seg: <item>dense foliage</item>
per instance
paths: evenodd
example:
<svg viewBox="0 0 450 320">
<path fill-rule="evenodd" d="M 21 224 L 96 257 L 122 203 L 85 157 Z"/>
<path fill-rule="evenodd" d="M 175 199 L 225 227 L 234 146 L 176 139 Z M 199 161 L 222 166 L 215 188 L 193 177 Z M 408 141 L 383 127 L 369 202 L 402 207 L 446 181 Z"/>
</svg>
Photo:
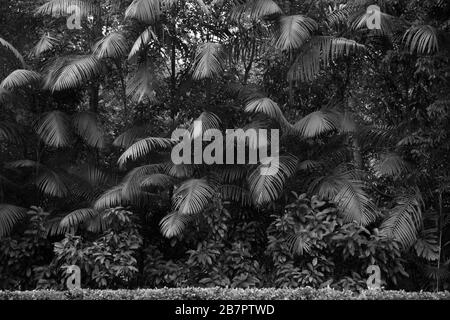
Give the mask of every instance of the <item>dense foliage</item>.
<svg viewBox="0 0 450 320">
<path fill-rule="evenodd" d="M 450 60 L 450 5 L 448 1 L 282 0 L 92 0 L 0 1 L 0 290 L 65 289 L 66 267 L 75 264 L 82 269 L 82 286 L 92 288 L 182 287 L 279 288 L 311 287 L 356 290 L 365 290 L 368 265 L 380 266 L 384 288 L 412 290 L 444 290 L 450 288 L 449 177 Z M 280 158 L 260 157 L 257 164 L 173 164 L 170 154 L 177 141 L 171 135 L 176 128 L 187 128 L 193 138 L 209 129 L 280 129 Z M 381 9 L 379 29 L 367 29 L 367 6 L 377 3 Z M 260 174 L 272 164 L 277 170 L 273 176 Z M 80 28 L 68 27 L 80 17 Z M 75 20 L 68 19 L 76 5 Z M 255 145 L 251 137 L 243 142 Z"/>
</svg>

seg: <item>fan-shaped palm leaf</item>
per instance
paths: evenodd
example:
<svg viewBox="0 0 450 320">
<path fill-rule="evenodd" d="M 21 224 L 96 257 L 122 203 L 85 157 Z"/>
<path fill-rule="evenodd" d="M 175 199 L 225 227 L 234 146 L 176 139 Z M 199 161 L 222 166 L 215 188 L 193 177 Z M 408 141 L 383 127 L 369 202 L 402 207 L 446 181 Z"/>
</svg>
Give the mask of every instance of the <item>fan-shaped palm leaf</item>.
<svg viewBox="0 0 450 320">
<path fill-rule="evenodd" d="M 23 57 L 16 48 L 7 41 L 4 39 L 0 37 L 0 45 L 10 51 L 20 62 L 23 67 L 25 66 L 25 62 Z"/>
<path fill-rule="evenodd" d="M 35 183 L 41 192 L 47 195 L 61 198 L 67 196 L 69 192 L 68 184 L 64 176 L 54 171 L 47 168 L 41 166 L 40 174 L 38 176 Z"/>
<path fill-rule="evenodd" d="M 435 28 L 431 26 L 427 25 L 421 26 L 414 26 L 408 29 L 405 34 L 403 38 L 404 43 L 411 53 L 417 52 L 419 54 L 431 54 L 435 53 L 439 50 L 439 46 L 437 32 Z"/>
<path fill-rule="evenodd" d="M 123 186 L 122 185 L 118 185 L 108 190 L 99 197 L 96 201 L 94 205 L 94 209 L 100 212 L 101 211 L 110 208 L 121 206 L 126 204 L 126 200 L 124 200 L 122 194 L 122 190 Z"/>
<path fill-rule="evenodd" d="M 212 200 L 213 196 L 216 191 L 214 185 L 205 179 L 191 179 L 182 183 L 176 190 L 173 196 L 173 200 L 174 208 L 179 214 L 186 215 L 198 214 L 204 210 L 208 203 Z"/>
<path fill-rule="evenodd" d="M 149 154 L 151 151 L 169 149 L 174 146 L 178 142 L 171 139 L 166 138 L 152 137 L 148 137 L 150 138 L 145 138 L 135 143 L 124 152 L 119 159 L 118 162 L 119 165 L 122 166 L 129 160 L 135 160 L 143 157 Z"/>
<path fill-rule="evenodd" d="M 397 154 L 391 153 L 381 155 L 381 159 L 375 163 L 374 168 L 377 177 L 389 176 L 390 177 L 397 177 L 408 170 L 410 166 Z"/>
<path fill-rule="evenodd" d="M 202 113 L 193 123 L 189 128 L 190 134 L 192 139 L 200 138 L 204 135 L 207 130 L 214 129 L 220 129 L 220 124 L 221 122 L 218 116 L 211 112 L 202 112 Z"/>
<path fill-rule="evenodd" d="M 95 217 L 99 214 L 95 209 L 89 208 L 81 208 L 83 209 L 78 209 L 67 214 L 60 222 L 60 226 L 63 228 L 76 228 L 81 224 L 86 222 L 91 219 Z"/>
<path fill-rule="evenodd" d="M 238 182 L 242 180 L 247 176 L 248 172 L 248 168 L 244 166 L 240 165 L 221 165 L 218 169 L 217 174 L 221 182 L 226 183 L 233 183 Z"/>
<path fill-rule="evenodd" d="M 160 223 L 161 231 L 165 237 L 170 238 L 181 235 L 184 230 L 189 223 L 192 219 L 192 216 L 188 215 L 184 215 L 174 211 L 163 218 Z"/>
<path fill-rule="evenodd" d="M 276 47 L 282 50 L 288 50 L 300 48 L 303 44 L 311 38 L 312 34 L 318 27 L 317 23 L 313 19 L 300 15 L 294 15 L 292 16 L 283 16 L 279 18 L 278 23 L 277 29 L 275 33 L 274 39 L 274 43 Z"/>
<path fill-rule="evenodd" d="M 239 3 L 232 9 L 231 14 L 231 19 L 236 21 L 242 18 L 248 18 L 254 21 L 266 16 L 274 14 L 279 14 L 283 12 L 278 5 L 272 0 L 250 0 L 243 3 L 240 1 L 235 1 Z"/>
<path fill-rule="evenodd" d="M 269 158 L 261 160 L 262 164 L 251 173 L 248 179 L 250 195 L 254 204 L 260 206 L 267 204 L 278 199 L 282 192 L 287 179 L 295 173 L 298 159 L 292 156 L 282 156 L 278 158 Z"/>
<path fill-rule="evenodd" d="M 308 138 L 316 137 L 322 134 L 332 131 L 336 129 L 335 119 L 332 114 L 328 113 L 329 112 L 319 110 L 312 113 L 306 116 L 299 121 L 295 124 L 293 130 L 297 133 L 303 137 Z"/>
<path fill-rule="evenodd" d="M 138 20 L 142 22 L 148 23 L 150 24 L 156 21 L 159 17 L 161 13 L 160 0 L 134 0 L 127 9 L 125 13 L 125 18 L 133 18 Z M 165 1 L 170 5 L 173 1 Z"/>
<path fill-rule="evenodd" d="M 58 45 L 59 41 L 57 38 L 52 37 L 48 34 L 44 34 L 38 42 L 33 48 L 31 52 L 32 56 L 38 57 L 42 55 L 44 53 L 51 50 L 57 45 Z"/>
<path fill-rule="evenodd" d="M 142 48 L 142 47 L 146 45 L 152 40 L 157 40 L 157 36 L 156 35 L 151 27 L 148 27 L 138 38 L 135 42 L 129 54 L 128 59 L 132 59 Z"/>
<path fill-rule="evenodd" d="M 99 41 L 94 45 L 93 51 L 95 56 L 100 59 L 107 58 L 119 58 L 127 55 L 128 49 L 128 41 L 122 33 L 118 32 L 112 32 Z"/>
<path fill-rule="evenodd" d="M 113 145 L 117 147 L 128 148 L 134 143 L 137 139 L 145 137 L 148 129 L 148 126 L 134 126 L 118 136 L 115 140 L 114 139 Z"/>
<path fill-rule="evenodd" d="M 36 10 L 36 14 L 51 15 L 55 17 L 64 16 L 72 14 L 70 10 L 76 7 L 79 11 L 82 17 L 93 16 L 97 16 L 100 12 L 100 7 L 96 1 L 84 0 L 51 0 L 41 6 Z"/>
<path fill-rule="evenodd" d="M 222 72 L 223 56 L 222 48 L 221 44 L 208 42 L 200 45 L 198 49 L 195 57 L 193 69 L 193 73 L 192 77 L 197 80 L 202 79 L 215 77 Z"/>
<path fill-rule="evenodd" d="M 246 105 L 245 110 L 247 112 L 262 113 L 275 120 L 283 126 L 289 128 L 290 126 L 289 122 L 286 119 L 278 104 L 269 98 L 260 98 L 251 101 Z"/>
<path fill-rule="evenodd" d="M 135 203 L 139 202 L 141 200 L 143 192 L 141 186 L 142 181 L 147 177 L 154 174 L 159 173 L 163 170 L 163 165 L 159 164 L 153 164 L 151 165 L 147 165 L 135 168 L 128 173 L 124 179 L 123 183 L 122 192 L 122 196 L 123 198 Z"/>
<path fill-rule="evenodd" d="M 181 179 L 191 177 L 193 173 L 193 167 L 192 165 L 182 164 L 175 165 L 175 164 L 171 162 L 164 164 L 164 172 L 169 175 L 173 177 Z"/>
<path fill-rule="evenodd" d="M 55 147 L 64 147 L 69 145 L 70 139 L 70 123 L 68 118 L 66 114 L 60 111 L 52 111 L 40 119 L 36 127 L 36 131 L 39 136 L 47 145 Z"/>
<path fill-rule="evenodd" d="M 239 204 L 243 206 L 250 206 L 252 202 L 252 200 L 249 191 L 241 187 L 234 185 L 221 185 L 218 190 L 221 194 L 222 201 L 223 200 L 228 201 L 232 201 Z"/>
<path fill-rule="evenodd" d="M 100 74 L 101 68 L 101 62 L 94 56 L 89 55 L 85 56 L 70 57 L 63 62 L 58 62 L 55 65 L 54 70 L 51 70 L 47 76 L 45 88 L 47 88 L 53 91 L 60 91 L 80 87 L 96 76 Z"/>
<path fill-rule="evenodd" d="M 359 50 L 366 49 L 363 45 L 357 43 L 356 41 L 343 38 L 338 38 L 327 36 L 314 36 L 299 54 L 288 72 L 288 79 L 291 80 L 312 81 L 321 69 L 321 66 L 327 66 L 330 62 L 340 57 L 348 55 Z"/>
<path fill-rule="evenodd" d="M 152 186 L 157 187 L 166 188 L 175 184 L 177 180 L 173 177 L 168 175 L 159 173 L 156 173 L 144 178 L 141 183 L 141 186 L 144 187 Z"/>
<path fill-rule="evenodd" d="M 380 230 L 381 234 L 396 239 L 402 244 L 404 248 L 407 248 L 414 244 L 417 238 L 418 231 L 422 225 L 422 201 L 419 194 L 417 194 L 400 197 L 396 200 L 396 205 L 390 212 L 388 217 L 382 224 Z"/>
<path fill-rule="evenodd" d="M 100 149 L 104 147 L 104 135 L 102 130 L 99 125 L 95 114 L 88 112 L 82 112 L 75 115 L 73 119 L 73 125 L 77 134 L 81 137 L 91 146 L 95 148 L 99 148 Z"/>
<path fill-rule="evenodd" d="M 22 142 L 21 137 L 21 130 L 19 126 L 13 123 L 5 121 L 0 121 L 0 141 L 3 140 L 8 141 L 14 143 L 20 143 Z"/>
<path fill-rule="evenodd" d="M 36 72 L 28 70 L 22 69 L 18 69 L 9 74 L 1 83 L 0 86 L 5 89 L 10 90 L 25 86 L 39 82 L 41 79 L 41 75 Z"/>
<path fill-rule="evenodd" d="M 13 228 L 16 223 L 26 216 L 27 210 L 24 208 L 8 204 L 0 204 L 0 238 L 4 237 L 4 236 L 8 235 Z"/>
</svg>

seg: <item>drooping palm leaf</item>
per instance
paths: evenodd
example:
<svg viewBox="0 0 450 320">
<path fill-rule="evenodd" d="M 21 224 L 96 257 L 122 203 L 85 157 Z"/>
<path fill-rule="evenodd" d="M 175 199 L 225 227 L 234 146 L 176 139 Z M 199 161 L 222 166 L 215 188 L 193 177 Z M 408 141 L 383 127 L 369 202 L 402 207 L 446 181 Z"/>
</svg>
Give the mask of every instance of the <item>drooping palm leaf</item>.
<svg viewBox="0 0 450 320">
<path fill-rule="evenodd" d="M 47 145 L 55 147 L 64 147 L 69 145 L 70 141 L 70 121 L 67 115 L 60 111 L 53 111 L 48 113 L 39 120 L 36 127 L 36 131 L 39 136 Z"/>
<path fill-rule="evenodd" d="M 71 9 L 77 8 L 82 17 L 93 16 L 97 16 L 100 12 L 100 8 L 99 4 L 95 1 L 85 0 L 51 0 L 40 6 L 36 11 L 36 14 L 47 15 L 51 15 L 57 17 L 64 16 L 72 14 Z"/>
<path fill-rule="evenodd" d="M 312 19 L 305 16 L 299 15 L 294 15 L 290 16 L 282 16 L 279 18 L 277 28 L 274 37 L 274 43 L 276 47 L 282 50 L 290 50 L 299 48 L 307 41 L 311 38 L 312 34 L 318 27 L 317 23 Z"/>
<path fill-rule="evenodd" d="M 184 164 L 180 164 L 176 165 L 171 162 L 167 162 L 169 163 L 164 164 L 164 169 L 163 169 L 165 173 L 175 178 L 179 178 L 179 179 L 191 177 L 193 173 L 193 165 Z"/>
<path fill-rule="evenodd" d="M 62 198 L 67 196 L 69 192 L 68 184 L 64 176 L 52 170 L 45 168 L 46 169 L 41 169 L 40 173 L 36 179 L 35 183 L 38 187 L 41 192 L 49 196 Z"/>
<path fill-rule="evenodd" d="M 152 102 L 156 101 L 156 97 L 157 79 L 155 74 L 150 63 L 144 62 L 138 66 L 137 70 L 131 78 L 127 83 L 127 95 L 134 101 L 138 103 L 148 100 L 148 101 Z"/>
<path fill-rule="evenodd" d="M 411 53 L 426 54 L 431 54 L 435 53 L 439 50 L 439 46 L 437 32 L 435 28 L 431 26 L 427 25 L 421 26 L 414 26 L 408 29 L 404 35 L 403 40 L 406 46 Z"/>
<path fill-rule="evenodd" d="M 253 21 L 260 19 L 260 18 L 274 14 L 279 14 L 283 12 L 274 0 L 250 0 L 243 3 L 241 3 L 245 1 L 234 1 L 237 5 L 232 9 L 231 14 L 231 19 L 236 22 L 242 18 L 248 18 Z"/>
<path fill-rule="evenodd" d="M 94 55 L 86 55 L 82 56 L 78 56 L 67 58 L 62 61 L 57 62 L 47 76 L 45 88 L 54 91 L 60 91 L 79 87 L 84 85 L 91 79 L 100 74 L 102 65 L 100 61 Z"/>
<path fill-rule="evenodd" d="M 178 142 L 171 139 L 166 138 L 152 137 L 148 137 L 150 138 L 145 138 L 136 142 L 123 153 L 119 159 L 118 162 L 119 165 L 122 166 L 129 160 L 135 160 L 143 157 L 147 155 L 152 151 L 157 150 L 162 150 L 169 149 L 174 146 Z"/>
<path fill-rule="evenodd" d="M 394 153 L 390 153 L 386 154 L 382 154 L 379 161 L 375 162 L 374 169 L 377 177 L 381 177 L 385 176 L 392 177 L 397 177 L 408 170 L 409 166 L 398 154 Z"/>
<path fill-rule="evenodd" d="M 160 223 L 161 231 L 164 236 L 168 238 L 172 238 L 172 237 L 181 235 L 184 230 L 193 218 L 189 215 L 185 215 L 181 214 L 176 211 L 174 211 L 163 218 Z"/>
<path fill-rule="evenodd" d="M 288 73 L 288 80 L 312 81 L 319 72 L 322 66 L 328 66 L 330 62 L 335 60 L 340 57 L 348 55 L 359 50 L 365 49 L 365 47 L 353 40 L 342 38 L 337 38 L 329 36 L 314 36 L 304 47 L 295 60 Z"/>
<path fill-rule="evenodd" d="M 1 87 L 8 90 L 17 89 L 17 88 L 37 83 L 41 80 L 41 75 L 34 71 L 22 69 L 18 69 L 9 74 L 0 84 L 0 88 Z"/>
<path fill-rule="evenodd" d="M 211 112 L 202 112 L 202 113 L 192 124 L 189 128 L 190 134 L 192 139 L 200 138 L 204 135 L 207 130 L 214 129 L 220 129 L 220 124 L 221 122 L 218 116 Z"/>
<path fill-rule="evenodd" d="M 121 134 L 114 140 L 113 145 L 117 147 L 125 148 L 129 148 L 137 139 L 143 138 L 145 137 L 147 132 L 148 126 L 134 126 Z"/>
<path fill-rule="evenodd" d="M 168 175 L 159 173 L 156 173 L 151 175 L 144 178 L 141 183 L 140 183 L 142 187 L 146 187 L 150 186 L 157 187 L 166 188 L 175 184 L 177 180 L 173 177 Z"/>
<path fill-rule="evenodd" d="M 59 41 L 57 38 L 52 37 L 48 34 L 44 34 L 33 48 L 31 52 L 31 54 L 35 57 L 39 57 L 44 53 L 51 50 L 57 45 L 58 45 Z"/>
<path fill-rule="evenodd" d="M 0 204 L 0 238 L 4 237 L 4 236 L 8 235 L 13 228 L 16 223 L 26 216 L 27 210 L 24 208 L 13 205 L 7 204 Z"/>
<path fill-rule="evenodd" d="M 192 77 L 197 80 L 214 77 L 218 75 L 222 72 L 223 56 L 222 48 L 221 44 L 208 42 L 203 44 L 199 46 L 195 57 L 193 69 L 193 73 Z"/>
<path fill-rule="evenodd" d="M 135 168 L 129 172 L 123 180 L 122 195 L 123 199 L 127 199 L 131 202 L 137 203 L 141 201 L 143 194 L 141 186 L 142 181 L 147 177 L 156 173 L 160 173 L 163 169 L 163 165 L 159 164 L 154 164 L 150 165 L 147 165 Z"/>
<path fill-rule="evenodd" d="M 282 156 L 280 157 L 274 157 L 261 160 L 262 164 L 255 169 L 250 175 L 248 179 L 250 195 L 253 203 L 257 206 L 262 206 L 273 201 L 277 200 L 280 196 L 284 188 L 287 179 L 295 173 L 298 159 L 293 156 Z"/>
<path fill-rule="evenodd" d="M 213 184 L 211 184 L 208 180 L 204 179 L 191 179 L 184 182 L 177 188 L 173 196 L 173 202 L 174 208 L 179 214 L 186 215 L 190 215 L 197 214 L 203 211 L 207 205 L 211 201 L 216 190 Z"/>
<path fill-rule="evenodd" d="M 146 45 L 152 40 L 157 40 L 157 36 L 156 35 L 151 27 L 148 27 L 138 38 L 135 42 L 129 54 L 128 58 L 129 60 L 133 58 L 142 48 L 142 47 Z"/>
<path fill-rule="evenodd" d="M 126 204 L 126 202 L 123 198 L 122 194 L 122 190 L 123 186 L 122 185 L 118 185 L 108 190 L 99 197 L 96 201 L 94 205 L 94 209 L 100 212 L 101 211 L 110 208 L 121 206 Z"/>
<path fill-rule="evenodd" d="M 134 0 L 127 9 L 125 13 L 125 18 L 133 18 L 138 20 L 142 22 L 150 24 L 158 20 L 161 13 L 160 0 Z M 169 5 L 172 1 L 167 1 Z"/>
<path fill-rule="evenodd" d="M 0 37 L 0 45 L 10 51 L 20 62 L 23 67 L 25 66 L 25 62 L 23 57 L 19 52 L 14 46 L 4 39 Z"/>
<path fill-rule="evenodd" d="M 85 140 L 91 147 L 102 149 L 105 143 L 103 131 L 99 125 L 95 114 L 88 112 L 80 112 L 73 117 L 73 125 L 77 134 Z"/>
<path fill-rule="evenodd" d="M 6 121 L 0 121 L 0 141 L 3 141 L 2 140 L 14 143 L 20 143 L 22 142 L 21 135 L 21 128 L 17 125 L 14 123 Z"/>
<path fill-rule="evenodd" d="M 118 58 L 126 56 L 128 49 L 128 45 L 129 45 L 127 40 L 123 34 L 119 32 L 112 32 L 97 42 L 94 46 L 93 51 L 95 56 L 100 59 L 109 58 Z"/>
<path fill-rule="evenodd" d="M 391 237 L 397 240 L 402 244 L 404 248 L 407 248 L 414 244 L 417 238 L 418 231 L 422 225 L 422 208 L 423 204 L 420 195 L 416 194 L 403 196 L 396 199 L 396 205 L 390 212 L 388 217 L 383 222 L 380 229 L 381 233 L 387 237 Z"/>
<path fill-rule="evenodd" d="M 232 201 L 243 206 L 250 206 L 252 202 L 252 201 L 249 190 L 248 190 L 236 185 L 221 185 L 218 190 L 221 194 L 221 196 L 222 200 L 227 201 Z"/>
<path fill-rule="evenodd" d="M 294 125 L 293 130 L 295 132 L 301 136 L 307 138 L 312 138 L 334 130 L 336 130 L 336 120 L 334 116 L 328 112 L 320 110 L 312 113 L 306 116 L 299 121 Z"/>
<path fill-rule="evenodd" d="M 269 98 L 258 98 L 260 99 L 255 99 L 248 102 L 245 108 L 245 112 L 258 113 L 262 113 L 275 120 L 283 126 L 289 129 L 291 126 L 285 117 L 278 104 Z"/>
<path fill-rule="evenodd" d="M 78 209 L 67 214 L 60 222 L 60 227 L 65 228 L 76 228 L 80 225 L 91 219 L 96 217 L 99 213 L 94 209 L 90 208 L 81 208 L 83 209 Z"/>
<path fill-rule="evenodd" d="M 414 248 L 416 252 L 417 256 L 421 257 L 429 261 L 437 261 L 439 258 L 439 247 L 437 234 L 437 230 L 435 229 L 427 229 L 422 231 L 414 244 Z"/>
</svg>

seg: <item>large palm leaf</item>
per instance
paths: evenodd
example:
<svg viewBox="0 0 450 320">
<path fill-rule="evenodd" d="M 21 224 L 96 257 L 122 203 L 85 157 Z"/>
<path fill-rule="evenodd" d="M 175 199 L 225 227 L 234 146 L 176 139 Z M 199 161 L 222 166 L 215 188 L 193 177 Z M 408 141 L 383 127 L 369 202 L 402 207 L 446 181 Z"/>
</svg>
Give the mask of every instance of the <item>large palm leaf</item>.
<svg viewBox="0 0 450 320">
<path fill-rule="evenodd" d="M 37 83 L 41 80 L 41 75 L 36 72 L 29 70 L 22 69 L 18 69 L 9 74 L 0 84 L 0 88 L 1 87 L 5 89 L 10 90 L 29 85 Z"/>
<path fill-rule="evenodd" d="M 174 211 L 163 218 L 160 223 L 161 231 L 164 236 L 168 238 L 172 238 L 172 237 L 181 235 L 182 233 L 193 218 L 191 215 L 185 215 L 178 212 Z"/>
<path fill-rule="evenodd" d="M 53 49 L 57 44 L 58 46 L 59 40 L 56 38 L 52 37 L 48 34 L 44 34 L 33 48 L 31 52 L 32 56 L 39 57 L 44 53 Z"/>
<path fill-rule="evenodd" d="M 148 62 L 144 62 L 139 65 L 135 73 L 127 83 L 127 95 L 134 101 L 138 103 L 145 101 L 153 102 L 156 101 L 156 97 L 157 79 L 155 74 L 153 71 L 152 65 Z"/>
<path fill-rule="evenodd" d="M 405 34 L 403 38 L 405 45 L 412 53 L 416 52 L 419 54 L 431 54 L 436 53 L 439 49 L 438 37 L 436 29 L 434 27 L 427 25 L 421 26 L 414 26 L 408 29 Z"/>
<path fill-rule="evenodd" d="M 214 77 L 218 75 L 222 72 L 223 56 L 222 48 L 221 44 L 208 42 L 203 44 L 199 46 L 195 57 L 193 69 L 193 73 L 192 77 L 195 79 L 201 79 L 210 78 Z"/>
<path fill-rule="evenodd" d="M 353 40 L 342 38 L 337 38 L 329 36 L 314 36 L 303 48 L 295 60 L 288 73 L 288 79 L 291 80 L 312 81 L 321 69 L 321 66 L 327 66 L 332 61 L 340 57 L 348 55 L 359 50 L 365 49 L 365 47 Z"/>
<path fill-rule="evenodd" d="M 80 225 L 96 217 L 99 213 L 95 209 L 89 208 L 81 208 L 83 209 L 78 209 L 67 214 L 60 222 L 60 227 L 63 228 L 76 228 Z"/>
<path fill-rule="evenodd" d="M 295 15 L 291 16 L 282 16 L 279 18 L 277 28 L 274 37 L 274 43 L 276 47 L 282 50 L 288 50 L 300 48 L 305 42 L 311 38 L 312 34 L 318 27 L 317 23 L 312 19 L 305 16 L 299 15 Z"/>
<path fill-rule="evenodd" d="M 99 148 L 100 149 L 104 147 L 104 136 L 103 131 L 99 125 L 95 114 L 88 112 L 80 112 L 73 117 L 73 125 L 77 134 L 81 137 L 91 146 L 95 148 Z"/>
<path fill-rule="evenodd" d="M 382 224 L 380 230 L 381 234 L 396 239 L 406 248 L 410 247 L 416 241 L 418 233 L 422 225 L 422 211 L 423 203 L 419 194 L 415 193 L 416 194 L 403 196 L 396 199 L 396 206 L 390 211 L 389 215 Z"/>
<path fill-rule="evenodd" d="M 245 108 L 245 112 L 258 113 L 262 113 L 275 120 L 279 123 L 286 128 L 290 128 L 291 126 L 285 117 L 278 104 L 269 98 L 258 98 L 248 102 Z"/>
<path fill-rule="evenodd" d="M 255 169 L 250 175 L 248 179 L 250 195 L 253 203 L 257 206 L 262 206 L 278 199 L 283 191 L 287 179 L 295 173 L 298 159 L 292 156 L 282 156 L 278 158 L 274 157 L 261 160 L 262 164 Z"/>
<path fill-rule="evenodd" d="M 55 91 L 60 91 L 80 87 L 86 84 L 91 79 L 100 74 L 102 65 L 99 59 L 92 55 L 85 55 L 83 56 L 79 56 L 64 58 L 63 61 L 58 61 L 50 68 L 46 81 L 45 88 Z"/>
<path fill-rule="evenodd" d="M 122 191 L 123 185 L 118 185 L 108 190 L 101 195 L 96 201 L 94 205 L 94 209 L 98 211 L 102 211 L 103 210 L 120 206 L 124 205 L 128 202 L 124 199 L 123 200 Z"/>
<path fill-rule="evenodd" d="M 153 27 L 148 27 L 147 29 L 142 32 L 142 33 L 135 42 L 129 54 L 128 59 L 132 59 L 140 50 L 152 40 L 157 40 L 157 37 L 152 28 Z"/>
<path fill-rule="evenodd" d="M 326 111 L 320 110 L 312 113 L 306 116 L 300 120 L 294 125 L 293 130 L 297 133 L 303 137 L 308 138 L 316 137 L 322 134 L 335 130 L 337 126 L 335 117 L 330 113 Z"/>
<path fill-rule="evenodd" d="M 220 125 L 221 121 L 217 115 L 211 112 L 202 112 L 202 113 L 192 124 L 189 128 L 189 131 L 192 139 L 200 138 L 204 135 L 207 130 L 216 129 L 220 129 Z"/>
<path fill-rule="evenodd" d="M 70 120 L 66 114 L 60 111 L 53 111 L 48 113 L 39 120 L 36 126 L 36 131 L 41 139 L 49 146 L 58 147 L 64 147 L 69 145 L 70 141 Z"/>
<path fill-rule="evenodd" d="M 16 223 L 26 216 L 27 210 L 24 208 L 13 205 L 7 204 L 0 204 L 0 238 L 4 237 L 4 236 L 8 235 L 13 228 Z"/>
<path fill-rule="evenodd" d="M 129 45 L 127 40 L 123 34 L 119 32 L 112 32 L 97 42 L 94 46 L 93 51 L 97 58 L 101 59 L 106 58 L 118 58 L 126 56 L 128 49 L 128 45 Z"/>
<path fill-rule="evenodd" d="M 211 182 L 204 178 L 200 179 L 191 179 L 184 182 L 177 188 L 173 196 L 173 202 L 174 208 L 179 214 L 186 215 L 190 215 L 197 214 L 203 211 L 210 201 L 211 201 L 216 190 L 215 186 Z"/>
<path fill-rule="evenodd" d="M 100 7 L 97 1 L 87 0 L 51 0 L 42 5 L 36 10 L 36 14 L 51 15 L 55 17 L 64 16 L 68 15 L 72 13 L 69 9 L 76 7 L 79 11 L 82 17 L 93 16 L 100 14 Z"/>
<path fill-rule="evenodd" d="M 161 0 L 134 0 L 127 9 L 125 13 L 125 18 L 133 18 L 138 20 L 142 22 L 148 23 L 150 24 L 158 20 L 161 13 L 161 5 L 160 7 Z M 171 5 L 173 1 L 162 0 L 168 5 Z"/>
<path fill-rule="evenodd" d="M 122 166 L 129 160 L 135 160 L 143 157 L 147 155 L 152 151 L 157 150 L 163 150 L 168 149 L 175 145 L 178 142 L 171 139 L 166 138 L 152 137 L 148 137 L 150 138 L 145 138 L 136 142 L 124 152 L 121 156 L 118 161 L 119 165 Z"/>
<path fill-rule="evenodd" d="M 248 18 L 253 21 L 269 15 L 282 13 L 282 11 L 275 1 L 271 0 L 250 0 L 243 3 L 239 0 L 234 2 L 237 4 L 232 10 L 231 13 L 231 19 L 235 21 L 239 20 L 242 18 Z"/>
<path fill-rule="evenodd" d="M 20 62 L 22 66 L 25 66 L 25 62 L 23 57 L 19 52 L 14 46 L 4 39 L 0 37 L 0 45 L 10 51 Z"/>
<path fill-rule="evenodd" d="M 15 143 L 21 143 L 22 141 L 21 136 L 21 128 L 16 124 L 11 122 L 5 121 L 0 121 L 0 141 L 3 140 Z"/>
<path fill-rule="evenodd" d="M 374 168 L 375 172 L 378 177 L 388 176 L 389 177 L 397 177 L 408 170 L 409 166 L 398 154 L 394 153 L 388 153 L 386 154 L 382 154 L 380 160 L 375 163 Z"/>
</svg>

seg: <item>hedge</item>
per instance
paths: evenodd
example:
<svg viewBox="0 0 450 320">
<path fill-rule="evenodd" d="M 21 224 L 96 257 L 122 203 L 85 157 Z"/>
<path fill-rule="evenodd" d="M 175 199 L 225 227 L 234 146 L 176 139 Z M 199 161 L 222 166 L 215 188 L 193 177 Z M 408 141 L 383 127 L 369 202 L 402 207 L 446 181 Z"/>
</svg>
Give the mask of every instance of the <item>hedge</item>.
<svg viewBox="0 0 450 320">
<path fill-rule="evenodd" d="M 91 290 L 87 289 L 70 291 L 57 291 L 47 290 L 25 291 L 0 291 L 0 300 L 450 300 L 450 291 L 435 293 L 427 292 L 383 291 L 365 291 L 358 293 L 350 291 L 337 291 L 329 288 L 316 290 L 312 288 L 307 287 L 299 289 L 235 289 L 213 288 L 174 288 L 152 289 L 122 290 Z"/>
</svg>

